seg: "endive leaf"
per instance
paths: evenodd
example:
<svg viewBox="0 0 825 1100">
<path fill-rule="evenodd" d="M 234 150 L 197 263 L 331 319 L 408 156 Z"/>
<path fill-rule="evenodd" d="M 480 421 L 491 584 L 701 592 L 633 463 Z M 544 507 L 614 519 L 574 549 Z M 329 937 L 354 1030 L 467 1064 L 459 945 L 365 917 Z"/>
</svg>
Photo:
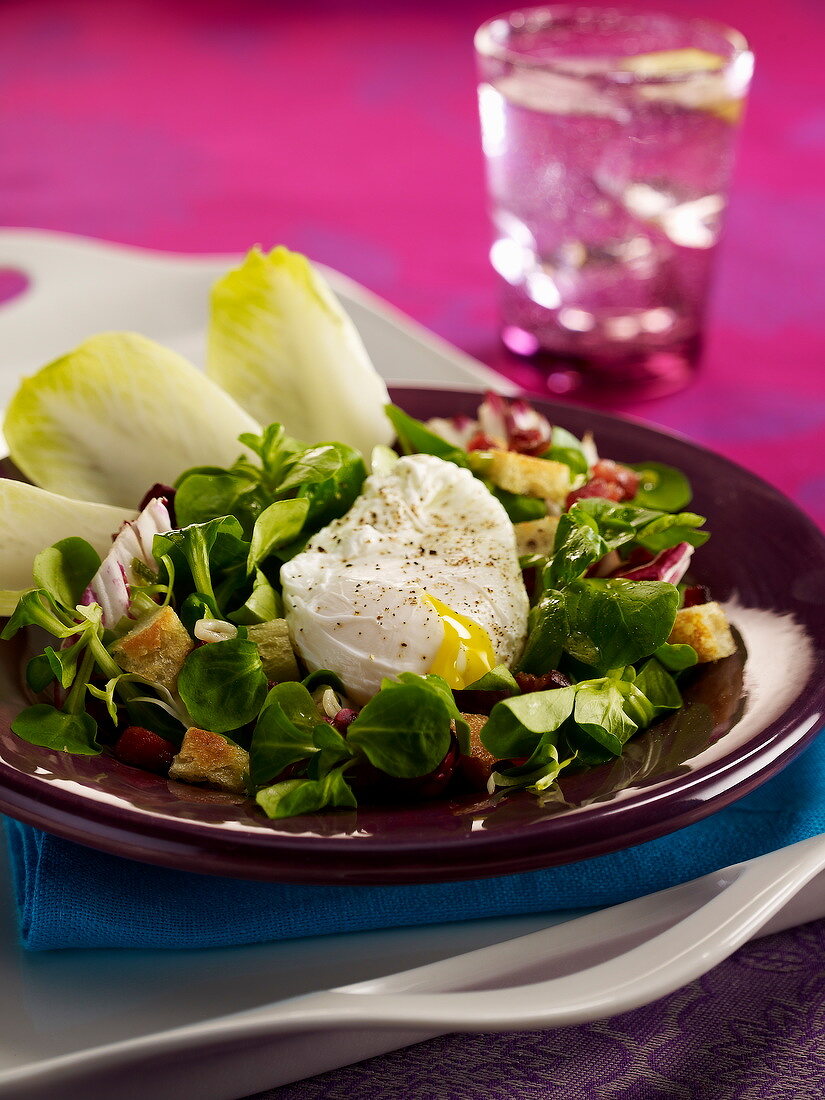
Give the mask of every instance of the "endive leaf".
<svg viewBox="0 0 825 1100">
<path fill-rule="evenodd" d="M 35 556 L 48 547 L 69 536 L 78 536 L 91 544 L 102 556 L 106 554 L 116 533 L 125 520 L 133 520 L 137 513 L 121 508 L 70 499 L 18 481 L 0 479 L 0 590 L 28 589 L 33 584 L 32 569 Z M 9 614 L 17 601 L 10 597 L 5 603 L 0 592 L 0 615 Z"/>
<path fill-rule="evenodd" d="M 70 353 L 48 365 L 23 382 L 7 409 L 4 430 L 12 459 L 30 480 L 50 491 L 87 500 L 133 508 L 153 483 L 171 484 L 185 468 L 207 463 L 231 465 L 242 449 L 237 440 L 241 432 L 260 432 L 259 425 L 212 381 L 177 354 L 148 339 L 133 333 L 108 333 L 92 337 Z"/>
<path fill-rule="evenodd" d="M 332 439 L 347 443 L 368 457 L 374 445 L 390 443 L 393 433 L 382 409 L 388 400 L 386 385 L 375 370 L 355 328 L 324 279 L 304 256 L 279 246 L 266 255 L 257 248 L 250 251 L 242 265 L 221 278 L 214 287 L 208 339 L 207 374 L 264 423 L 279 421 L 291 435 L 311 443 Z"/>
</svg>

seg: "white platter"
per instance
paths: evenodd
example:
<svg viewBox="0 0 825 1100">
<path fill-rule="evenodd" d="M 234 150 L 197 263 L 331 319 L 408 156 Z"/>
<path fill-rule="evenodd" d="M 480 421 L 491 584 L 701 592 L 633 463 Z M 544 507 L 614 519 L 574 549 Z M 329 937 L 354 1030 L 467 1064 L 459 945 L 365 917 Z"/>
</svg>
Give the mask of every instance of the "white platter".
<svg viewBox="0 0 825 1100">
<path fill-rule="evenodd" d="M 562 923 L 575 914 L 537 915 L 194 952 L 80 951 L 26 954 L 18 945 L 8 869 L 0 859 L 0 1097 L 12 1100 L 76 1100 L 197 1097 L 201 1100 L 229 1100 L 416 1042 L 446 1028 L 419 1020 L 414 1027 L 359 1025 L 343 1011 L 317 1027 L 297 1026 L 307 996 L 349 983 L 369 981 Z M 19 379 L 95 331 L 136 328 L 202 364 L 208 287 L 237 257 L 166 255 L 39 231 L 0 230 L 0 267 L 20 271 L 30 280 L 28 290 L 0 307 L 0 405 L 5 404 Z M 329 277 L 357 324 L 371 354 L 389 382 L 514 391 L 507 382 L 438 339 L 344 277 L 330 271 Z M 825 915 L 825 881 L 820 874 L 769 927 L 784 927 Z M 480 1010 L 474 1019 L 471 999 L 461 1025 L 493 1030 L 498 1025 Z M 274 1011 L 281 1022 L 276 1034 L 260 1033 L 260 1013 Z M 610 1014 L 609 998 L 598 1014 Z"/>
<path fill-rule="evenodd" d="M 20 272 L 30 283 L 22 294 L 0 305 L 0 408 L 5 407 L 19 380 L 99 331 L 134 330 L 165 344 L 202 367 L 205 357 L 205 333 L 210 289 L 214 281 L 241 258 L 234 255 L 185 255 L 155 252 L 58 233 L 0 228 L 0 270 Z M 388 383 L 475 389 L 492 388 L 504 394 L 517 392 L 510 382 L 433 334 L 344 275 L 322 268 L 359 330 L 374 363 Z"/>
</svg>

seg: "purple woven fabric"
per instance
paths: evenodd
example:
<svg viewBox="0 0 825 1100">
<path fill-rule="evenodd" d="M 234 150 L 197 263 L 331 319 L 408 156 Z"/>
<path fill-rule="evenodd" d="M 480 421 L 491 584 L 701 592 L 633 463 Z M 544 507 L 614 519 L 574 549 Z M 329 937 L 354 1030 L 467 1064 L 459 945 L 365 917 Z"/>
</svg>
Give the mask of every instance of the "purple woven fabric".
<svg viewBox="0 0 825 1100">
<path fill-rule="evenodd" d="M 820 1100 L 825 1094 L 825 920 L 751 943 L 706 976 L 659 1002 L 607 1020 L 553 1031 L 498 1034 L 449 1035 L 344 1069 L 262 1094 L 260 1100 L 507 1100 L 771 1100 Z"/>
<path fill-rule="evenodd" d="M 541 393 L 544 380 L 532 367 L 504 359 L 496 340 L 494 288 L 486 257 L 488 234 L 476 116 L 471 38 L 476 25 L 505 5 L 477 0 L 387 0 L 380 4 L 319 0 L 309 6 L 248 0 L 44 0 L 0 5 L 0 223 L 71 231 L 166 250 L 216 252 L 284 242 L 350 274 L 455 343 Z M 825 299 L 821 266 L 825 224 L 824 7 L 820 0 L 713 0 L 638 0 L 635 6 L 699 12 L 741 27 L 756 49 L 758 62 L 712 307 L 704 368 L 689 390 L 657 402 L 622 409 L 685 433 L 758 471 L 825 523 Z M 525 1035 L 448 1037 L 276 1092 L 279 1100 L 319 1098 L 615 1098 L 619 1100 L 820 1100 L 825 1093 L 825 923 L 752 944 L 707 977 L 659 1004 L 588 1027 Z M 0 259 L 0 290 L 12 292 L 20 280 Z"/>
</svg>

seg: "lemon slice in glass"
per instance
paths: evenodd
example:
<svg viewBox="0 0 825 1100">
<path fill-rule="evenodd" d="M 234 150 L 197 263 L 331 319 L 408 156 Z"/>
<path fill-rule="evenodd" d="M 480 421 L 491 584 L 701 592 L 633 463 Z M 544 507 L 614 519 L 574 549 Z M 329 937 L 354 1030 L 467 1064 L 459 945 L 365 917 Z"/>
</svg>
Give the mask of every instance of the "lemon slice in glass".
<svg viewBox="0 0 825 1100">
<path fill-rule="evenodd" d="M 671 103 L 690 109 L 706 111 L 732 124 L 741 118 L 744 99 L 732 96 L 725 86 L 725 58 L 715 53 L 692 47 L 680 49 L 655 51 L 622 59 L 617 68 L 644 77 L 656 78 L 666 76 L 683 77 L 683 81 L 661 84 L 640 85 L 637 90 L 640 96 L 648 100 Z"/>
</svg>

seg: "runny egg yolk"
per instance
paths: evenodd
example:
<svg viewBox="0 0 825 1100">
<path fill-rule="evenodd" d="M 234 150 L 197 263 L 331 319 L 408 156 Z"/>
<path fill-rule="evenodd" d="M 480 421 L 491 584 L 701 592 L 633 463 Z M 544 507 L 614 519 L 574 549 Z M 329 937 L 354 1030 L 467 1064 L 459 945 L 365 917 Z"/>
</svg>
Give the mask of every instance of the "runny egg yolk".
<svg viewBox="0 0 825 1100">
<path fill-rule="evenodd" d="M 439 614 L 444 630 L 444 638 L 429 670 L 443 678 L 452 689 L 462 689 L 472 684 L 492 669 L 496 663 L 494 650 L 488 632 L 477 623 L 452 609 L 437 598 L 425 593 L 424 600 Z"/>
</svg>

